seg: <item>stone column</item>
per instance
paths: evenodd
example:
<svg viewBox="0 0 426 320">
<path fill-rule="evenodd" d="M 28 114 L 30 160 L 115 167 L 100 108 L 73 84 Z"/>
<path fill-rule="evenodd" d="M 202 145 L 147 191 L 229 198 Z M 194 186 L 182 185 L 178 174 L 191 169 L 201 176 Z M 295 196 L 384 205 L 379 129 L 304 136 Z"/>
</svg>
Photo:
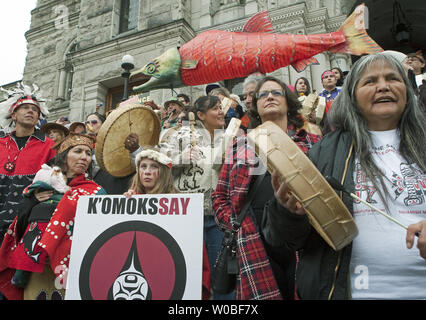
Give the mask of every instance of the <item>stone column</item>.
<svg viewBox="0 0 426 320">
<path fill-rule="evenodd" d="M 97 99 L 97 105 L 99 102 L 103 103 L 103 107 L 99 108 L 98 112 L 99 112 L 104 115 L 105 111 L 106 100 L 108 92 L 108 88 L 103 85 L 100 82 L 98 85 L 97 92 L 97 96 L 96 101 Z"/>
<path fill-rule="evenodd" d="M 285 83 L 285 84 L 289 85 L 291 80 L 290 79 L 290 71 L 289 69 L 293 67 L 288 66 L 290 67 L 284 67 L 277 70 L 269 74 L 270 75 L 279 79 Z"/>
<path fill-rule="evenodd" d="M 97 83 L 92 83 L 86 84 L 85 89 L 84 87 L 85 93 L 85 102 L 84 100 L 85 105 L 83 119 L 85 119 L 87 115 L 91 113 L 96 111 L 96 107 L 98 96 L 98 89 L 100 84 L 96 82 Z"/>
<path fill-rule="evenodd" d="M 65 91 L 66 87 L 66 83 L 67 73 L 64 68 L 59 71 L 59 79 L 58 90 L 57 99 L 64 100 L 65 100 L 66 95 Z"/>
<path fill-rule="evenodd" d="M 200 18 L 199 27 L 200 29 L 204 28 L 209 27 L 212 25 L 212 18 L 210 13 L 210 9 L 211 5 L 210 0 L 201 0 L 201 5 Z"/>
<path fill-rule="evenodd" d="M 289 83 L 287 84 L 294 86 L 295 83 L 298 78 L 303 77 L 309 79 L 309 76 L 307 75 L 307 71 L 309 68 L 308 66 L 304 71 L 300 72 L 297 72 L 293 67 L 289 66 L 288 68 L 290 72 L 289 73 Z"/>
<path fill-rule="evenodd" d="M 258 9 L 258 4 L 256 0 L 247 0 L 246 3 L 244 10 L 245 8 L 245 16 L 251 16 L 256 13 L 260 11 Z"/>
<path fill-rule="evenodd" d="M 343 71 L 348 71 L 350 70 L 349 57 L 347 54 L 342 54 L 339 53 L 335 54 L 331 54 L 330 57 L 331 68 L 336 67 L 340 68 Z"/>
<path fill-rule="evenodd" d="M 320 0 L 308 0 L 305 2 L 307 7 L 309 11 L 313 11 L 319 9 L 321 6 Z"/>
</svg>

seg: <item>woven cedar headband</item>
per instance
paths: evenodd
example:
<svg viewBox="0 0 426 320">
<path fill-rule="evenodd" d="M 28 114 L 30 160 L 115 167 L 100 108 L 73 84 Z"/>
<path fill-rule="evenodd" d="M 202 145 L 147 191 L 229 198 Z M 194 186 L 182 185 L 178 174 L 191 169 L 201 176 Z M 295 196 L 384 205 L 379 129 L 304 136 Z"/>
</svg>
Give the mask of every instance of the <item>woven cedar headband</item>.
<svg viewBox="0 0 426 320">
<path fill-rule="evenodd" d="M 52 147 L 52 149 L 57 149 L 57 153 L 61 153 L 75 146 L 79 145 L 83 145 L 87 146 L 92 150 L 94 146 L 95 140 L 94 138 L 88 135 L 84 135 L 71 133 L 69 135 Z"/>
</svg>

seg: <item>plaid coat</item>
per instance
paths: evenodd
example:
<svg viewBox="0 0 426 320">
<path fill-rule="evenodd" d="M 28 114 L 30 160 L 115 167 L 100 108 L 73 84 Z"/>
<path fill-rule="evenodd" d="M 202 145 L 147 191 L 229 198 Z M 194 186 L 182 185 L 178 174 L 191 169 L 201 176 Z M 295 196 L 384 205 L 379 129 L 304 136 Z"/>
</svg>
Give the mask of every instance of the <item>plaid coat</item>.
<svg viewBox="0 0 426 320">
<path fill-rule="evenodd" d="M 236 284 L 236 299 L 241 300 L 250 300 L 282 299 L 268 259 L 258 227 L 252 214 L 248 213 L 242 224 L 237 236 L 238 254 L 238 260 L 240 273 Z M 237 217 L 245 201 L 253 176 L 251 171 L 259 160 L 251 146 L 246 143 L 246 136 L 236 138 L 233 147 L 228 149 L 225 161 L 221 170 L 216 189 L 212 195 L 213 208 L 217 224 L 223 229 L 231 229 L 233 220 Z M 301 129 L 290 136 L 305 154 L 315 142 L 320 140 L 320 136 L 310 134 Z M 294 131 L 294 127 L 290 126 L 288 131 Z"/>
</svg>

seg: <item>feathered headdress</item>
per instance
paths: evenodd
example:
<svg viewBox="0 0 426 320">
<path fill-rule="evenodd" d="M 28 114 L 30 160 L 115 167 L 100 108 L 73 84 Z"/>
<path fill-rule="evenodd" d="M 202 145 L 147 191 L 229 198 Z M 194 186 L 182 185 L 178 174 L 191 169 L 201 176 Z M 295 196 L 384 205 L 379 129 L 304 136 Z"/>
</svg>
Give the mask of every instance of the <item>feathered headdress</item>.
<svg viewBox="0 0 426 320">
<path fill-rule="evenodd" d="M 31 104 L 37 106 L 40 112 L 40 119 L 44 119 L 49 113 L 44 99 L 42 98 L 41 93 L 38 86 L 33 84 L 32 88 L 19 82 L 15 88 L 7 90 L 1 87 L 0 90 L 8 94 L 8 98 L 0 104 L 0 124 L 3 128 L 10 127 L 14 127 L 13 121 L 11 117 L 12 113 L 20 106 L 24 104 Z"/>
</svg>

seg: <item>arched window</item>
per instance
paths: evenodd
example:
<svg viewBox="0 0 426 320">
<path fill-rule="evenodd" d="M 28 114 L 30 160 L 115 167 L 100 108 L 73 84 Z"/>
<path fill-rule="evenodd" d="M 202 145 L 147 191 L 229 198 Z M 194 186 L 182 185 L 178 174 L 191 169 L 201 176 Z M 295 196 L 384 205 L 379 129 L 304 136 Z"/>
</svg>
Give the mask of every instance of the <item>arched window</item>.
<svg viewBox="0 0 426 320">
<path fill-rule="evenodd" d="M 67 74 L 65 86 L 65 100 L 70 100 L 71 98 L 72 90 L 73 78 L 74 68 L 71 62 L 67 61 L 66 63 L 65 70 L 66 74 Z"/>
<path fill-rule="evenodd" d="M 74 67 L 72 59 L 72 55 L 77 49 L 78 44 L 74 40 L 68 47 L 65 53 L 65 57 L 64 61 L 63 66 L 60 70 L 57 99 L 63 101 L 67 101 L 71 100 L 72 89 L 73 81 Z"/>
</svg>

